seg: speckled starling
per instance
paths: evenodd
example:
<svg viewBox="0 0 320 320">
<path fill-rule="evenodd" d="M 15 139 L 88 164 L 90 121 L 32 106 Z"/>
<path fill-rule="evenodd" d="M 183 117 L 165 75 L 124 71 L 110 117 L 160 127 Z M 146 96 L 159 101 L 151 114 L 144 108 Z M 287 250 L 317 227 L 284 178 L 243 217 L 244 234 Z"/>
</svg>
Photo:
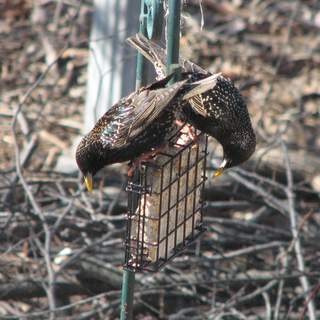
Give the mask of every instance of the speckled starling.
<svg viewBox="0 0 320 320">
<path fill-rule="evenodd" d="M 240 164 L 245 161 L 251 156 L 255 149 L 256 143 L 256 138 L 251 123 L 246 104 L 238 90 L 229 79 L 227 79 L 220 74 L 213 75 L 190 61 L 180 58 L 180 64 L 184 72 L 182 78 L 188 77 L 190 82 L 197 81 L 210 77 L 216 77 L 216 84 L 206 91 L 196 95 L 189 91 L 190 95 L 186 94 L 187 102 L 183 108 L 189 122 L 196 128 L 218 140 L 223 148 L 223 160 L 215 175 L 220 175 L 224 169 Z M 129 38 L 127 41 L 148 59 L 152 62 L 158 75 L 158 79 L 164 77 L 166 73 L 166 63 L 167 59 L 165 50 L 155 43 L 149 40 L 142 35 L 139 34 L 134 37 Z"/>
<path fill-rule="evenodd" d="M 154 150 L 166 144 L 170 138 L 176 134 L 179 129 L 175 121 L 181 119 L 184 96 L 188 93 L 188 97 L 199 92 L 203 92 L 215 82 L 212 77 L 188 84 L 188 78 L 166 87 L 172 75 L 166 78 L 156 82 L 146 87 L 142 87 L 128 96 L 122 99 L 108 110 L 98 121 L 94 127 L 81 141 L 76 151 L 76 161 L 84 177 L 86 185 L 90 192 L 92 189 L 92 176 L 106 165 L 127 161 L 132 161 L 139 157 L 154 153 Z"/>
<path fill-rule="evenodd" d="M 172 77 L 170 76 L 162 80 L 141 88 L 122 99 L 108 110 L 98 121 L 94 127 L 81 141 L 76 150 L 76 161 L 80 170 L 84 176 L 85 182 L 88 190 L 92 191 L 92 177 L 101 169 L 105 166 L 110 164 L 132 160 L 153 149 L 165 143 L 177 128 L 174 121 L 176 117 L 175 112 L 178 105 L 174 99 L 186 81 L 180 81 L 168 87 L 164 87 Z"/>
</svg>

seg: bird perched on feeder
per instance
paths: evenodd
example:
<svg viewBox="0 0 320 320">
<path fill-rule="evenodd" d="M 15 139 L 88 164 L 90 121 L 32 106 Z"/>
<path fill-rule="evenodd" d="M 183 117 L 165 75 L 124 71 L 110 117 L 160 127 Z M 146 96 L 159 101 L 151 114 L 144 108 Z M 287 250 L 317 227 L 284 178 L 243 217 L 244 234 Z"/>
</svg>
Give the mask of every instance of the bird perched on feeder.
<svg viewBox="0 0 320 320">
<path fill-rule="evenodd" d="M 98 121 L 93 128 L 81 141 L 76 150 L 76 161 L 78 166 L 84 177 L 84 180 L 88 191 L 92 191 L 93 187 L 92 177 L 101 169 L 105 166 L 116 163 L 132 160 L 153 149 L 162 145 L 174 129 L 175 109 L 170 107 L 174 98 L 186 81 L 180 81 L 169 87 L 164 87 L 172 77 L 170 76 L 146 87 L 142 87 L 128 96 L 123 98 L 109 109 Z"/>
<path fill-rule="evenodd" d="M 182 68 L 182 79 L 188 76 L 189 82 L 198 81 L 210 77 L 215 77 L 215 85 L 205 90 L 198 94 L 194 94 L 192 90 L 183 97 L 186 102 L 183 109 L 188 120 L 194 127 L 218 140 L 223 148 L 223 160 L 219 168 L 215 173 L 215 177 L 221 175 L 224 170 L 242 163 L 248 159 L 254 152 L 256 144 L 256 138 L 251 123 L 247 107 L 239 91 L 230 80 L 224 77 L 220 74 L 213 75 L 190 61 L 180 58 L 179 62 Z M 140 33 L 135 36 L 127 39 L 128 43 L 138 50 L 142 54 L 154 65 L 158 78 L 163 78 L 166 74 L 166 63 L 167 59 L 165 50 L 155 43 L 149 40 Z"/>
<path fill-rule="evenodd" d="M 166 87 L 173 74 L 146 87 L 142 87 L 121 100 L 110 108 L 98 121 L 94 127 L 81 141 L 76 150 L 76 161 L 79 168 L 83 175 L 86 186 L 89 191 L 92 191 L 93 187 L 92 177 L 101 169 L 105 166 L 116 163 L 135 160 L 134 165 L 143 160 L 148 160 L 158 152 L 179 129 L 176 124 L 175 120 L 180 118 L 181 101 L 183 101 L 185 94 L 191 91 L 195 93 L 204 92 L 214 81 L 210 77 L 198 82 L 193 82 L 191 85 L 187 84 L 188 79 L 177 82 L 170 86 Z M 132 175 L 133 167 L 128 171 L 128 175 Z"/>
</svg>

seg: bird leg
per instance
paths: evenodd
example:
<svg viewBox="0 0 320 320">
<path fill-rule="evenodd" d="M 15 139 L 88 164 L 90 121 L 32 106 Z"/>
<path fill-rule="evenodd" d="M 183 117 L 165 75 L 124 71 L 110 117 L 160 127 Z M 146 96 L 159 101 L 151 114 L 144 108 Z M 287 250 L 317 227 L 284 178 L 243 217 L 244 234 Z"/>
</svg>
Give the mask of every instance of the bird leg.
<svg viewBox="0 0 320 320">
<path fill-rule="evenodd" d="M 182 127 L 180 131 L 180 136 L 176 144 L 184 145 L 188 143 L 187 142 L 186 140 L 190 140 L 195 144 L 199 143 L 198 142 L 198 137 L 195 132 L 195 130 L 193 126 L 180 120 L 177 120 L 175 121 L 178 126 Z M 184 135 L 185 137 L 186 135 L 187 139 L 183 138 Z"/>
<path fill-rule="evenodd" d="M 134 160 L 130 165 L 128 172 L 128 177 L 132 177 L 137 167 L 140 167 L 141 163 L 144 162 L 148 162 L 152 159 L 157 155 L 162 152 L 166 145 L 161 145 L 161 146 L 142 154 L 142 155 Z"/>
</svg>

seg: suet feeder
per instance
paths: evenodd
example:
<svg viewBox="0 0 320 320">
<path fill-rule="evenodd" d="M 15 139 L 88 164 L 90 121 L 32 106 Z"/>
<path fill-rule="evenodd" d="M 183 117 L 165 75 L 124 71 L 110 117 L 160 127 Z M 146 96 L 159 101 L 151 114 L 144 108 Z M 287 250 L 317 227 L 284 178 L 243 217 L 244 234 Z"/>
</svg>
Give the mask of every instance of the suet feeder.
<svg viewBox="0 0 320 320">
<path fill-rule="evenodd" d="M 196 136 L 197 143 L 190 141 L 186 143 L 180 138 L 165 149 L 165 151 L 158 155 L 152 163 L 147 163 L 141 166 L 141 170 L 133 180 L 128 182 L 127 190 L 128 194 L 128 215 L 126 239 L 125 268 L 135 271 L 157 271 L 198 237 L 204 230 L 202 222 L 202 191 L 204 187 L 207 149 L 207 137 L 199 132 Z"/>
</svg>

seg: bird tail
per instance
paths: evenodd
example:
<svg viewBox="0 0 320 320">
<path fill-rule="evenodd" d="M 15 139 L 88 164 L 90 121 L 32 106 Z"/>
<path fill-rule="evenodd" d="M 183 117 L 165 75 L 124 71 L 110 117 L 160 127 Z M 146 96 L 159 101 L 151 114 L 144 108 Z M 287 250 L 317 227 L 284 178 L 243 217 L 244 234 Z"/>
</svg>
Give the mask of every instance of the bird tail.
<svg viewBox="0 0 320 320">
<path fill-rule="evenodd" d="M 157 74 L 160 79 L 164 78 L 166 75 L 166 71 L 167 55 L 165 50 L 160 46 L 154 42 L 148 39 L 143 35 L 138 33 L 134 36 L 128 38 L 126 41 L 139 52 L 154 65 L 155 70 Z M 203 74 L 208 74 L 208 72 L 203 69 L 199 66 L 195 64 L 188 60 L 184 59 L 180 57 L 179 62 L 184 72 L 199 72 Z"/>
<path fill-rule="evenodd" d="M 162 47 L 151 41 L 141 34 L 137 33 L 135 36 L 129 37 L 126 41 L 134 48 L 153 64 L 154 67 L 157 74 L 157 79 L 161 79 L 166 77 L 166 64 L 167 56 L 165 51 Z"/>
</svg>

